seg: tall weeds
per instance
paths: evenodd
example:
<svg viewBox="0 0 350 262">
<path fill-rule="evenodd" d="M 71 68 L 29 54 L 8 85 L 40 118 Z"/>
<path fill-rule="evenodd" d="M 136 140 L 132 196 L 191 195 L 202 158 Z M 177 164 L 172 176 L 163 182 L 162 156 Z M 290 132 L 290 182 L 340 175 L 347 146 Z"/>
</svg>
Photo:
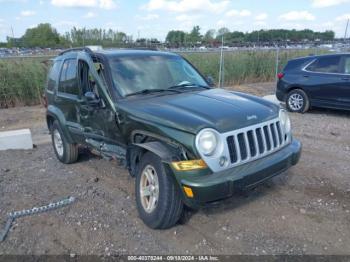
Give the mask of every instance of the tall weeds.
<svg viewBox="0 0 350 262">
<path fill-rule="evenodd" d="M 0 59 L 0 108 L 11 107 L 19 105 L 30 105 L 39 104 L 41 100 L 41 96 L 44 90 L 49 63 L 47 58 L 22 58 Z M 224 53 L 224 84 L 228 85 L 258 82 L 274 81 L 276 76 L 276 50 L 259 50 L 257 51 L 237 51 Z M 194 53 L 182 53 L 181 55 L 188 59 L 192 63 L 201 71 L 204 76 L 212 76 L 217 84 L 219 73 L 219 67 L 220 53 L 216 52 L 200 52 Z M 282 69 L 289 59 L 297 57 L 306 56 L 316 51 L 321 52 L 318 50 L 284 50 L 279 52 L 279 64 L 278 71 Z"/>
</svg>

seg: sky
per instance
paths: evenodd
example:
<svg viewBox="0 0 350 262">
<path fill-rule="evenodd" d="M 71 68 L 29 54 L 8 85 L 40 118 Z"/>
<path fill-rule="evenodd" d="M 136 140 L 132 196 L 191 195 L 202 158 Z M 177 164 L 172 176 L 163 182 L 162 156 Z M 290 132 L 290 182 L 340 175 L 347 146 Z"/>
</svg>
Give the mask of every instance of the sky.
<svg viewBox="0 0 350 262">
<path fill-rule="evenodd" d="M 291 1 L 263 0 L 135 0 L 38 0 L 0 0 L 0 41 L 5 41 L 7 35 L 18 37 L 22 36 L 27 28 L 35 27 L 38 23 L 49 23 L 61 33 L 68 31 L 74 26 L 79 27 L 112 29 L 125 32 L 135 39 L 139 37 L 165 39 L 168 30 L 179 30 L 190 31 L 194 25 L 200 25 L 202 35 L 209 29 L 218 29 L 222 27 L 226 27 L 233 31 L 249 32 L 253 30 L 266 29 L 310 29 L 318 31 L 332 30 L 336 32 L 336 37 L 344 37 L 346 23 L 350 16 L 350 0 L 297 0 Z"/>
</svg>

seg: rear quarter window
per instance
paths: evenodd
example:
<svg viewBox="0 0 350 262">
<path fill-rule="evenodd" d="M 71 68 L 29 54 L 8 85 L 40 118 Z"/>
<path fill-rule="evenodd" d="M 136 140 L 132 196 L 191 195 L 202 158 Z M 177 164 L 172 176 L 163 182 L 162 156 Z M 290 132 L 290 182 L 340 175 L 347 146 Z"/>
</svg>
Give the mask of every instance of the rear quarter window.
<svg viewBox="0 0 350 262">
<path fill-rule="evenodd" d="M 288 61 L 287 65 L 285 66 L 284 71 L 288 71 L 297 69 L 301 69 L 306 64 L 312 61 L 310 58 L 298 58 L 300 59 L 296 59 Z"/>
<path fill-rule="evenodd" d="M 307 71 L 325 73 L 340 73 L 340 56 L 328 56 L 326 57 L 322 57 L 318 58 L 313 62 L 306 68 Z"/>
<path fill-rule="evenodd" d="M 60 65 L 61 65 L 60 61 L 55 61 L 52 65 L 50 70 L 49 71 L 47 83 L 47 90 L 52 91 L 55 89 L 56 83 L 57 83 L 60 70 Z"/>
</svg>

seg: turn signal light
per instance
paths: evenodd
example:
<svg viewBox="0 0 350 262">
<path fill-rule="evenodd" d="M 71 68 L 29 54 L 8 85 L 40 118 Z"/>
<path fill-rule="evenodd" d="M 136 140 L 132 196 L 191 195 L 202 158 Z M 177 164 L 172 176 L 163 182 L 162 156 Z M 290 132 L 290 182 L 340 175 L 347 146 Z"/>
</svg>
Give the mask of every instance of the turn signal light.
<svg viewBox="0 0 350 262">
<path fill-rule="evenodd" d="M 205 162 L 201 159 L 197 160 L 190 160 L 184 161 L 172 162 L 172 165 L 176 170 L 181 171 L 187 171 L 199 169 L 203 169 L 207 168 L 207 166 Z"/>
<path fill-rule="evenodd" d="M 183 186 L 184 191 L 187 197 L 191 198 L 195 197 L 194 196 L 193 192 L 191 188 L 186 186 Z"/>
</svg>

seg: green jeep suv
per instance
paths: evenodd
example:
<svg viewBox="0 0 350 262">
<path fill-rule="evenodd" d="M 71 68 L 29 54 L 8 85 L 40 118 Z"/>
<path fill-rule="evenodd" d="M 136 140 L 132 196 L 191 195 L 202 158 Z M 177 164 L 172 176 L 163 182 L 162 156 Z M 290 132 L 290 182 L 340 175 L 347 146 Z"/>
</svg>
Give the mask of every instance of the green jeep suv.
<svg viewBox="0 0 350 262">
<path fill-rule="evenodd" d="M 213 88 L 211 82 L 203 77 L 189 62 L 177 54 L 147 50 L 106 50 L 92 51 L 88 48 L 69 49 L 55 58 L 49 74 L 45 93 L 48 105 L 46 115 L 48 127 L 51 133 L 54 152 L 60 161 L 67 164 L 78 160 L 78 147 L 82 145 L 90 148 L 107 158 L 118 159 L 135 179 L 136 202 L 139 214 L 144 223 L 152 228 L 169 228 L 179 220 L 184 207 L 198 208 L 208 203 L 232 196 L 234 191 L 253 187 L 265 180 L 279 174 L 298 162 L 301 151 L 301 143 L 292 137 L 290 121 L 286 112 L 277 105 L 257 97 L 242 93 Z"/>
</svg>

